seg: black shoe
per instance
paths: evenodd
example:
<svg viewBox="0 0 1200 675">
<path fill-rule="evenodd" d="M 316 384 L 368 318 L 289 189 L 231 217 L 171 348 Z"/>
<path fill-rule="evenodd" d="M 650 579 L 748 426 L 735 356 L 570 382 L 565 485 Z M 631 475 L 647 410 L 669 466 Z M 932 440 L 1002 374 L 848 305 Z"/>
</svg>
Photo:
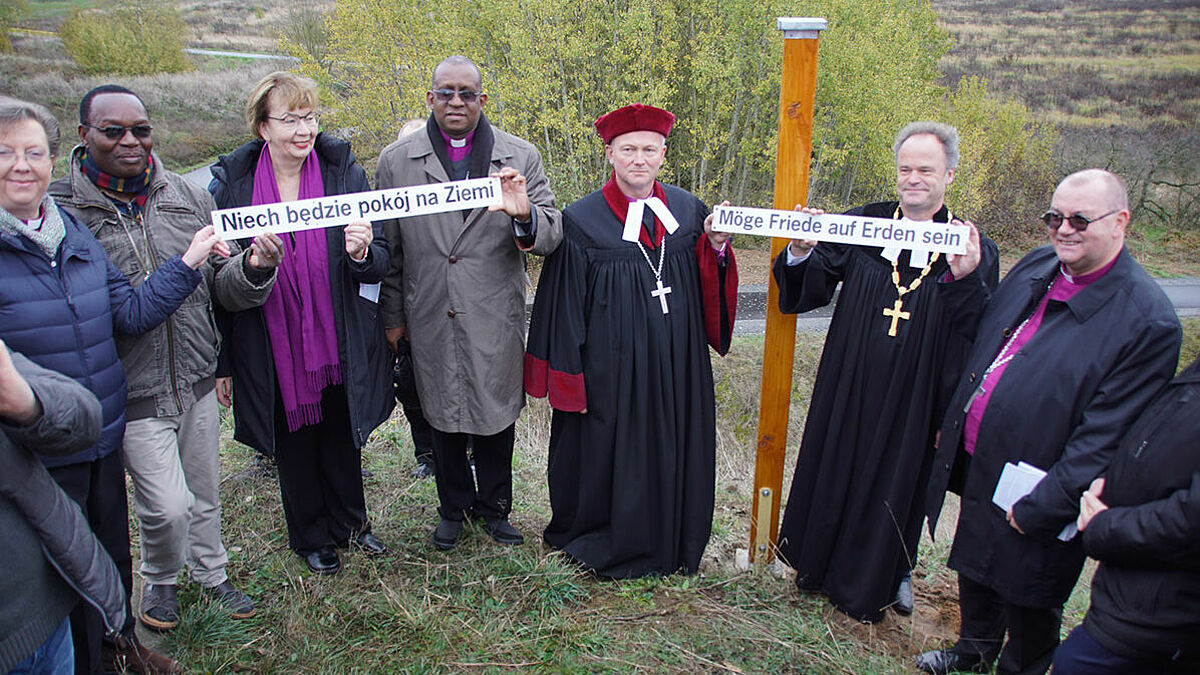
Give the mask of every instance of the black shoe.
<svg viewBox="0 0 1200 675">
<path fill-rule="evenodd" d="M 904 616 L 908 616 L 912 614 L 914 610 L 914 601 L 911 580 L 911 575 L 906 575 L 899 584 L 892 608 L 899 614 Z"/>
<path fill-rule="evenodd" d="M 202 595 L 214 602 L 220 603 L 229 613 L 232 619 L 243 619 L 252 617 L 255 613 L 255 607 L 250 597 L 233 585 L 232 581 L 228 579 L 215 586 L 202 588 Z"/>
<path fill-rule="evenodd" d="M 455 547 L 463 526 L 462 521 L 451 520 L 443 518 L 438 525 L 433 534 L 432 538 L 432 542 L 435 547 L 440 550 L 449 550 Z"/>
<path fill-rule="evenodd" d="M 412 477 L 423 479 L 436 476 L 436 471 L 434 465 L 432 455 L 423 455 L 417 458 L 417 465 L 412 471 Z"/>
<path fill-rule="evenodd" d="M 325 575 L 329 575 L 337 573 L 340 569 L 340 560 L 334 548 L 330 546 L 325 546 L 303 555 L 310 570 L 318 574 Z"/>
<path fill-rule="evenodd" d="M 981 656 L 960 654 L 950 650 L 934 650 L 922 653 L 916 657 L 916 667 L 923 672 L 935 675 L 944 675 L 954 672 L 964 672 L 985 673 L 989 670 L 988 665 L 984 664 Z"/>
<path fill-rule="evenodd" d="M 388 554 L 389 550 L 383 542 L 370 532 L 365 532 L 357 536 L 352 543 L 352 547 L 357 549 L 369 557 L 380 556 Z"/>
<path fill-rule="evenodd" d="M 524 536 L 510 524 L 507 518 L 501 518 L 499 519 L 485 519 L 483 529 L 498 543 L 506 545 L 519 545 L 524 543 Z"/>
</svg>

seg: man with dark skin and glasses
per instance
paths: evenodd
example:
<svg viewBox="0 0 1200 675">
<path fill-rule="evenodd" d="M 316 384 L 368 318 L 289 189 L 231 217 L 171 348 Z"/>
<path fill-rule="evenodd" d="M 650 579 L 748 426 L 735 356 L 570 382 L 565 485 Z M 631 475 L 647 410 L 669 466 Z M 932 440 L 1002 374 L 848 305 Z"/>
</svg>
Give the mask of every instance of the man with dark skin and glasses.
<svg viewBox="0 0 1200 675">
<path fill-rule="evenodd" d="M 392 267 L 382 287 L 380 301 L 389 342 L 394 350 L 410 348 L 422 412 L 432 426 L 440 520 L 431 542 L 443 551 L 456 546 L 465 518 L 482 519 L 484 531 L 500 544 L 521 544 L 524 538 L 507 520 L 513 504 L 511 469 L 515 422 L 525 402 L 522 387 L 525 323 L 526 253 L 545 255 L 556 249 L 562 237 L 561 219 L 537 150 L 527 142 L 491 126 L 483 112 L 487 99 L 478 67 L 464 56 L 450 56 L 436 66 L 426 98 L 431 114 L 424 128 L 385 147 L 378 162 L 377 188 L 383 189 L 495 176 L 501 179 L 503 205 L 405 218 L 390 225 L 389 241 L 393 242 Z M 474 476 L 468 462 L 467 445 L 472 443 L 475 465 Z"/>
</svg>

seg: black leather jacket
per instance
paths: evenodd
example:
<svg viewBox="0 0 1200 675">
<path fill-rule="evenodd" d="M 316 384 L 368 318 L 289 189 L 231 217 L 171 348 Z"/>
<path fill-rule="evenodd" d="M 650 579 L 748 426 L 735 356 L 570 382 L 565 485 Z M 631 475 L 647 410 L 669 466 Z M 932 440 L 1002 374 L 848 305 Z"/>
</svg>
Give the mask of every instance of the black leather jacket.
<svg viewBox="0 0 1200 675">
<path fill-rule="evenodd" d="M 1106 484 L 1099 498 L 1110 508 L 1097 514 L 1083 531 L 1083 551 L 1101 562 L 1092 583 L 1091 606 L 1084 621 L 1084 629 L 1098 642 L 1115 653 L 1164 665 L 1171 662 L 1191 664 L 1192 672 L 1200 671 L 1200 528 L 1200 360 L 1195 361 L 1175 378 L 1142 414 L 1123 439 L 1106 474 Z"/>
</svg>

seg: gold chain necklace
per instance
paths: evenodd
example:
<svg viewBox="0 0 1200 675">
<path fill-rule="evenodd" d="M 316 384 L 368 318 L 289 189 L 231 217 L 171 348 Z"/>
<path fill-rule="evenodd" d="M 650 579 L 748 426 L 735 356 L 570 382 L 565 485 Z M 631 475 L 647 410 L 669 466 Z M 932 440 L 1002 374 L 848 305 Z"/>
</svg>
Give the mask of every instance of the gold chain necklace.
<svg viewBox="0 0 1200 675">
<path fill-rule="evenodd" d="M 891 308 L 885 307 L 882 311 L 883 315 L 891 319 L 888 335 L 894 338 L 897 334 L 899 320 L 907 320 L 911 319 L 911 313 L 902 311 L 903 301 L 903 296 L 917 289 L 940 257 L 940 253 L 934 253 L 929 259 L 927 264 L 915 280 L 907 287 L 901 285 L 898 266 L 899 254 L 892 262 L 892 282 L 897 292 L 897 298 Z M 900 211 L 898 206 L 892 219 L 899 219 Z M 948 223 L 952 217 L 948 217 Z"/>
</svg>

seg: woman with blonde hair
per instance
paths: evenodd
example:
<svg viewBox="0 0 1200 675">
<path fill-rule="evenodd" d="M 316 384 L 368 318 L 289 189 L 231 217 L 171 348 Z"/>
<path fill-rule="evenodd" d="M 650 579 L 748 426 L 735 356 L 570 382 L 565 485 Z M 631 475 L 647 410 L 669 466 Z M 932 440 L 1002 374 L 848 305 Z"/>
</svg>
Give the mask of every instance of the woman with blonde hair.
<svg viewBox="0 0 1200 675">
<path fill-rule="evenodd" d="M 394 404 L 390 386 L 390 359 L 378 310 L 378 285 L 388 269 L 389 250 L 380 225 L 360 221 L 344 226 L 285 233 L 280 238 L 283 252 L 275 287 L 263 306 L 224 317 L 225 346 L 219 375 L 232 375 L 232 401 L 235 419 L 235 439 L 275 457 L 290 546 L 316 574 L 334 574 L 341 568 L 336 548 L 354 546 L 368 555 L 383 555 L 388 549 L 371 532 L 364 501 L 360 451 L 372 430 L 388 417 Z M 273 72 L 253 88 L 246 107 L 246 119 L 256 138 L 217 161 L 210 186 L 218 208 L 242 207 L 366 191 L 371 188 L 348 143 L 320 131 L 316 120 L 317 88 L 312 81 L 288 72 Z"/>
</svg>

